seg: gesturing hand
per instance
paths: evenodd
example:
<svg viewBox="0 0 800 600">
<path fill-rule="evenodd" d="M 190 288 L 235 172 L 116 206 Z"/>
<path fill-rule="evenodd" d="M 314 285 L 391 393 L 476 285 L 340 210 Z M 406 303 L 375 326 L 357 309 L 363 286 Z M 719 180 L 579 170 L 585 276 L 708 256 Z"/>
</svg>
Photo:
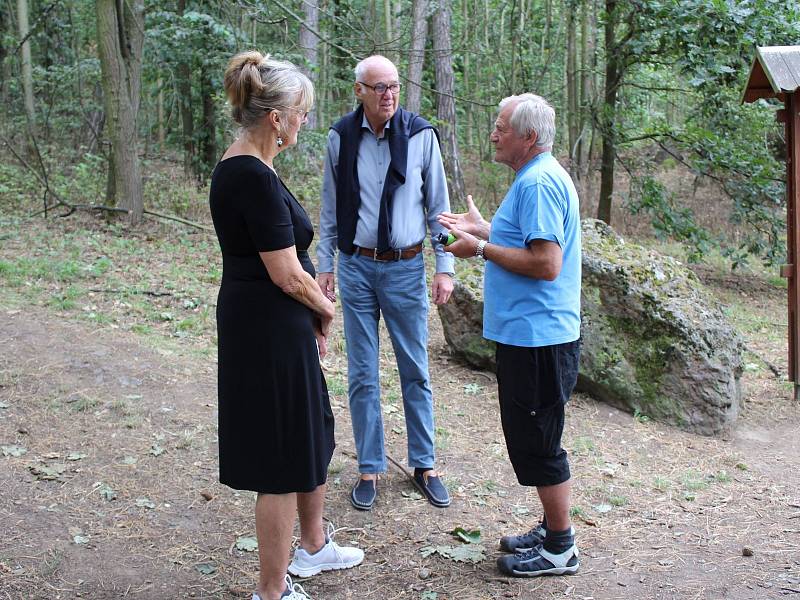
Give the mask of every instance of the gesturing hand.
<svg viewBox="0 0 800 600">
<path fill-rule="evenodd" d="M 466 196 L 468 212 L 464 213 L 456 213 L 444 212 L 438 215 L 437 220 L 445 227 L 450 230 L 457 229 L 480 237 L 484 237 L 483 233 L 487 224 L 481 215 L 473 200 L 471 194 Z"/>
</svg>

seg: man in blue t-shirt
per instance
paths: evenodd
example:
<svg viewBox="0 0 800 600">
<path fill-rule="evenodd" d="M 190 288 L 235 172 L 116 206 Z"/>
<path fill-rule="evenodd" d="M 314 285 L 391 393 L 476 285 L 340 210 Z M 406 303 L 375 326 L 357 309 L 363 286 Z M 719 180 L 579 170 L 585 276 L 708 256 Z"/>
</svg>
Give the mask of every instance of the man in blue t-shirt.
<svg viewBox="0 0 800 600">
<path fill-rule="evenodd" d="M 486 261 L 484 284 L 484 337 L 497 343 L 497 377 L 501 419 L 509 455 L 520 485 L 536 486 L 544 511 L 542 521 L 525 534 L 502 537 L 500 547 L 510 553 L 498 559 L 498 569 L 511 576 L 529 576 L 575 573 L 579 567 L 579 556 L 570 519 L 570 474 L 566 451 L 561 446 L 564 423 L 564 407 L 577 380 L 580 346 L 581 247 L 579 201 L 573 182 L 551 153 L 555 132 L 555 111 L 543 98 L 529 93 L 503 99 L 490 139 L 495 147 L 495 160 L 515 170 L 516 178 L 490 223 L 484 220 L 469 195 L 467 214 L 443 213 L 439 219 L 458 239 L 446 248 L 459 258 L 480 257 Z"/>
</svg>

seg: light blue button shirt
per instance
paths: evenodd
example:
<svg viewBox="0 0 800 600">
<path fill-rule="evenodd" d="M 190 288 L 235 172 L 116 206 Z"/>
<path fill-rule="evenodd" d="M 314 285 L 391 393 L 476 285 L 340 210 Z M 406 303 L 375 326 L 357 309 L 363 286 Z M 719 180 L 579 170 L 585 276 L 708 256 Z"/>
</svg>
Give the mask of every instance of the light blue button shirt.
<svg viewBox="0 0 800 600">
<path fill-rule="evenodd" d="M 409 141 L 405 183 L 396 190 L 393 197 L 390 241 L 393 248 L 406 248 L 422 242 L 429 230 L 436 257 L 436 272 L 454 274 L 454 258 L 441 244 L 432 240 L 433 235 L 446 231 L 435 218 L 442 212 L 451 211 L 444 168 L 437 138 L 432 129 L 426 129 L 412 137 Z M 357 164 L 361 200 L 354 244 L 361 247 L 373 248 L 377 246 L 378 220 L 381 194 L 391 158 L 387 136 L 377 137 L 364 116 L 362 124 Z M 329 133 L 324 171 L 319 232 L 320 238 L 317 246 L 318 270 L 322 273 L 332 273 L 337 245 L 336 202 L 336 180 L 340 143 L 339 133 L 331 129 Z"/>
</svg>

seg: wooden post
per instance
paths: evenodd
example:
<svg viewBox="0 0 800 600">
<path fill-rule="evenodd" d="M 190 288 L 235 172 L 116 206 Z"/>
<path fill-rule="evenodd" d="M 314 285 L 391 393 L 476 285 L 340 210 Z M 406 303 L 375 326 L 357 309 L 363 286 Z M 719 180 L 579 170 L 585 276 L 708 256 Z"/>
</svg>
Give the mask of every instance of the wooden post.
<svg viewBox="0 0 800 600">
<path fill-rule="evenodd" d="M 786 113 L 778 116 L 779 120 L 785 119 L 787 147 L 787 234 L 789 271 L 788 290 L 788 305 L 789 379 L 794 382 L 794 400 L 800 400 L 800 385 L 798 381 L 800 377 L 800 306 L 800 265 L 798 259 L 800 252 L 798 236 L 800 235 L 800 211 L 797 205 L 797 197 L 800 192 L 800 99 L 796 93 L 787 93 L 785 99 Z"/>
</svg>

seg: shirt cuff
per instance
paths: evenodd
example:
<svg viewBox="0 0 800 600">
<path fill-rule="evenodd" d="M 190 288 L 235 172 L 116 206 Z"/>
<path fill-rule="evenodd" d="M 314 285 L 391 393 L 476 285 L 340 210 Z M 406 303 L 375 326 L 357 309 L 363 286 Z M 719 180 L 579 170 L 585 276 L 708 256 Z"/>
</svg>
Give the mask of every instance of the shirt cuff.
<svg viewBox="0 0 800 600">
<path fill-rule="evenodd" d="M 436 255 L 436 273 L 446 273 L 454 276 L 454 259 L 453 255 L 448 253 L 447 255 Z"/>
<path fill-rule="evenodd" d="M 317 273 L 334 273 L 334 263 L 333 256 L 322 256 L 318 254 L 317 256 L 318 264 Z"/>
</svg>

